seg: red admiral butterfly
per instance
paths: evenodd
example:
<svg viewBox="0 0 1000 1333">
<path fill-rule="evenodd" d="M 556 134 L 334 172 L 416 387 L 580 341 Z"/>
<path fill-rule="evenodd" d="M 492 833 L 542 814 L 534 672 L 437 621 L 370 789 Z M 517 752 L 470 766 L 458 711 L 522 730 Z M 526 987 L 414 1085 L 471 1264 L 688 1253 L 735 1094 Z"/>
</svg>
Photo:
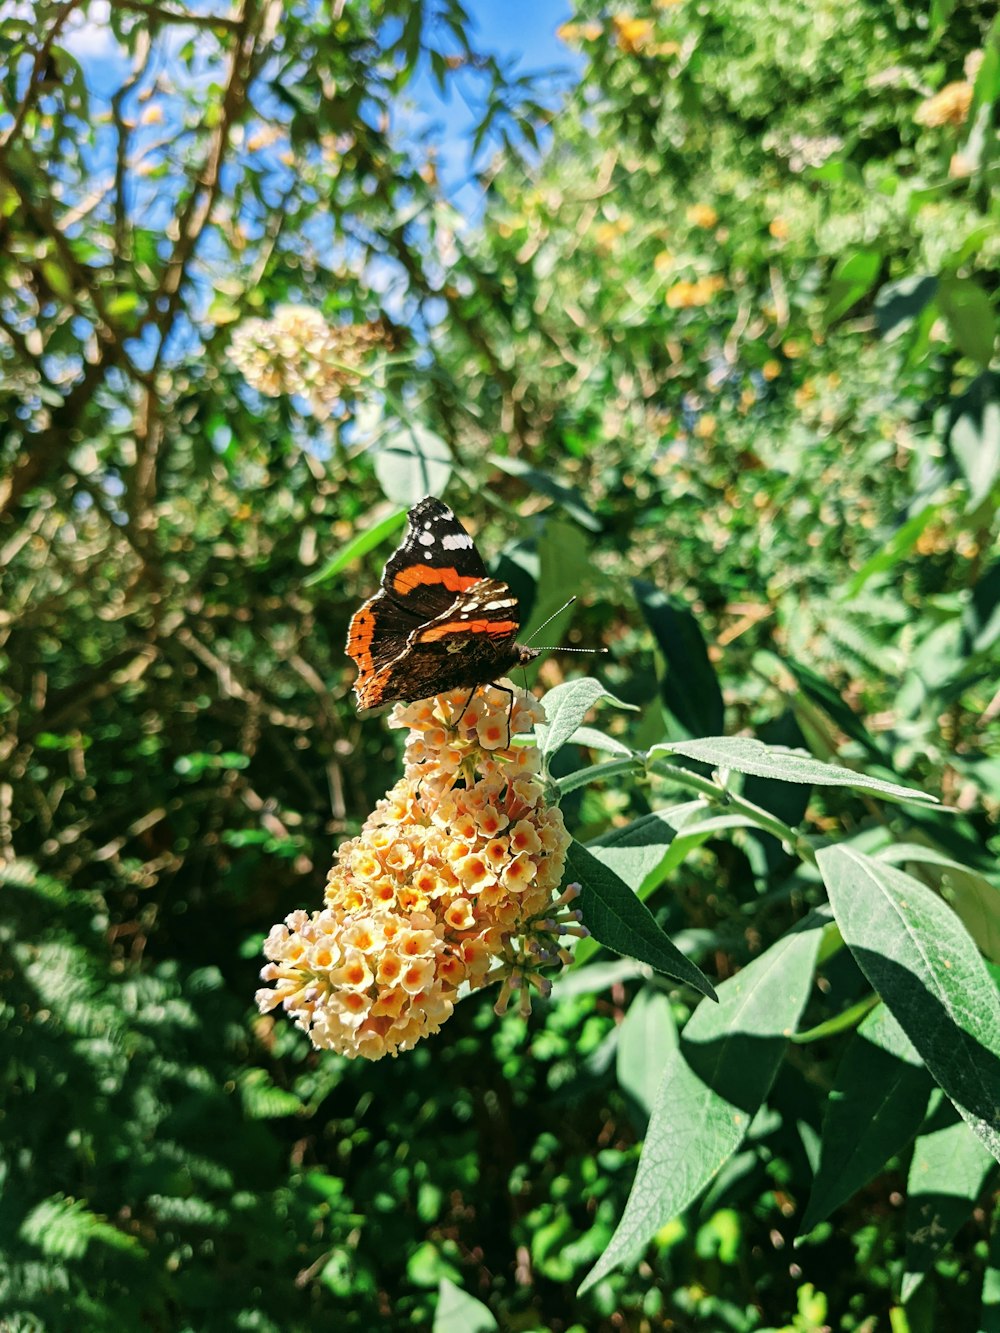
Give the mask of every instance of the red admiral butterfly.
<svg viewBox="0 0 1000 1333">
<path fill-rule="evenodd" d="M 415 701 L 458 688 L 475 689 L 538 657 L 540 650 L 515 642 L 520 626 L 517 601 L 506 584 L 489 576 L 472 539 L 445 504 L 429 496 L 408 511 L 408 527 L 402 543 L 383 570 L 380 591 L 356 612 L 349 627 L 347 650 L 360 671 L 354 687 L 359 710 L 375 709 L 396 701 Z"/>
</svg>

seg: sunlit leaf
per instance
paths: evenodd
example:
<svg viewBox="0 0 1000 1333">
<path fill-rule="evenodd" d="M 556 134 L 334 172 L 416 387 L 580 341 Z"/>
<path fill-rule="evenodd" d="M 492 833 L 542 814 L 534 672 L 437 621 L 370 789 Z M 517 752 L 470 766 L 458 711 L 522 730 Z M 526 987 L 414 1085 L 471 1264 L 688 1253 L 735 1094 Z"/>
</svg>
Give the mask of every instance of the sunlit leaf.
<svg viewBox="0 0 1000 1333">
<path fill-rule="evenodd" d="M 712 737 L 699 740 L 670 742 L 656 746 L 649 753 L 650 761 L 661 755 L 680 755 L 715 767 L 782 781 L 807 783 L 815 785 L 852 787 L 870 790 L 889 798 L 933 803 L 937 800 L 935 796 L 859 772 L 824 763 L 801 751 L 766 745 L 752 738 L 744 737 Z"/>
<path fill-rule="evenodd" d="M 580 902 L 584 923 L 597 941 L 615 952 L 644 962 L 663 974 L 692 986 L 703 995 L 715 998 L 715 991 L 710 981 L 672 942 L 658 926 L 649 910 L 623 881 L 586 848 L 574 839 L 567 853 L 564 883 L 577 882 L 583 887 Z"/>
<path fill-rule="evenodd" d="M 736 1151 L 769 1090 L 808 995 L 825 917 L 816 913 L 718 988 L 719 1006 L 702 1003 L 683 1032 L 679 1047 L 668 1055 L 637 1173 L 623 1216 L 608 1248 L 580 1286 L 584 1292 L 615 1268 L 636 1262 L 652 1235 L 691 1204 Z"/>
<path fill-rule="evenodd" d="M 843 845 L 820 850 L 819 862 L 841 932 L 865 975 L 881 996 L 931 1072 L 988 1150 L 1000 1160 L 1000 995 L 973 942 L 953 911 L 932 891 L 907 874 Z"/>
</svg>

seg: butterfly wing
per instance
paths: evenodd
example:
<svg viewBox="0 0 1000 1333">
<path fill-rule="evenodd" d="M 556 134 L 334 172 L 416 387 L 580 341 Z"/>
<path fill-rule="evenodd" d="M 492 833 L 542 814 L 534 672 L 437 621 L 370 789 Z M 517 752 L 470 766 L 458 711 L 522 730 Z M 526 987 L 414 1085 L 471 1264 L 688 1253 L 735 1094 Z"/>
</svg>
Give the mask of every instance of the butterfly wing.
<svg viewBox="0 0 1000 1333">
<path fill-rule="evenodd" d="M 488 577 L 473 540 L 444 503 L 428 496 L 410 510 L 403 542 L 384 567 L 380 591 L 360 608 L 351 621 L 346 652 L 357 663 L 359 675 L 354 687 L 360 709 L 371 709 L 405 696 L 405 667 L 395 668 L 404 658 L 416 633 L 446 616 L 458 598 Z"/>
</svg>

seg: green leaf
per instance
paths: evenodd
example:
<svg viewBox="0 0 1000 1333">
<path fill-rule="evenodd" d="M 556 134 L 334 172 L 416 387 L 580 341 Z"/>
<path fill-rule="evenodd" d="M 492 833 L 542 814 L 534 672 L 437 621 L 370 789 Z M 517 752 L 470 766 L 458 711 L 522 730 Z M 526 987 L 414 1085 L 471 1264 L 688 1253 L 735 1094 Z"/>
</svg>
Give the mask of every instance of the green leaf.
<svg viewBox="0 0 1000 1333">
<path fill-rule="evenodd" d="M 556 518 L 550 518 L 545 521 L 537 543 L 538 571 L 530 617 L 522 627 L 519 637 L 522 642 L 530 643 L 542 626 L 564 606 L 566 599 L 565 571 L 569 569 L 582 571 L 580 580 L 574 587 L 580 592 L 584 591 L 585 573 L 588 567 L 588 540 L 579 527 Z M 571 621 L 571 612 L 568 608 L 566 614 L 559 616 L 546 631 L 546 643 L 557 644 Z M 529 683 L 534 681 L 542 659 L 527 667 Z"/>
<path fill-rule="evenodd" d="M 709 805 L 701 798 L 655 813 L 657 818 L 671 823 L 675 830 L 672 842 L 664 848 L 663 856 L 654 872 L 647 874 L 643 883 L 637 890 L 637 896 L 643 901 L 675 870 L 680 866 L 689 854 L 709 839 L 726 833 L 736 828 L 756 828 L 754 821 L 741 813 L 704 817 Z M 598 951 L 599 946 L 595 940 L 585 938 L 579 942 L 574 952 L 574 961 L 581 964 Z M 602 860 L 604 858 L 600 842 L 589 847 Z"/>
<path fill-rule="evenodd" d="M 910 553 L 923 533 L 940 511 L 942 505 L 934 503 L 926 505 L 900 525 L 884 545 L 865 561 L 848 583 L 843 591 L 841 601 L 852 601 L 872 577 L 889 571 Z"/>
<path fill-rule="evenodd" d="M 232 323 L 240 319 L 242 312 L 239 306 L 222 296 L 217 296 L 212 301 L 207 312 L 207 318 L 212 324 L 218 327 Z"/>
<path fill-rule="evenodd" d="M 39 266 L 42 276 L 54 295 L 64 301 L 72 302 L 74 295 L 74 284 L 64 269 L 56 260 L 42 259 Z"/>
<path fill-rule="evenodd" d="M 326 582 L 345 567 L 367 554 L 402 526 L 406 517 L 406 509 L 395 509 L 375 521 L 358 533 L 320 570 L 315 572 L 302 582 L 308 587 Z"/>
<path fill-rule="evenodd" d="M 300 1098 L 294 1093 L 276 1086 L 267 1070 L 259 1068 L 250 1068 L 241 1072 L 238 1082 L 245 1115 L 252 1120 L 272 1119 L 301 1114 L 304 1108 Z"/>
<path fill-rule="evenodd" d="M 584 922 L 599 943 L 621 955 L 638 959 L 665 975 L 689 985 L 704 995 L 716 999 L 714 987 L 696 965 L 684 956 L 658 926 L 649 910 L 623 881 L 590 851 L 574 839 L 567 852 L 564 883 L 578 882 L 582 888 L 580 903 Z"/>
<path fill-rule="evenodd" d="M 114 295 L 107 303 L 105 309 L 108 316 L 114 319 L 133 313 L 139 307 L 139 296 L 137 292 L 131 291 L 125 291 Z"/>
<path fill-rule="evenodd" d="M 442 1277 L 439 1284 L 437 1305 L 431 1333 L 490 1333 L 498 1328 L 498 1324 L 488 1308 L 446 1277 Z"/>
<path fill-rule="evenodd" d="M 558 685 L 544 695 L 542 701 L 546 717 L 545 723 L 537 725 L 538 745 L 541 755 L 551 755 L 563 746 L 577 730 L 587 713 L 599 701 L 605 698 L 620 708 L 634 708 L 616 699 L 600 682 L 592 678 L 582 677 Z"/>
<path fill-rule="evenodd" d="M 488 461 L 506 474 L 520 479 L 531 489 L 555 501 L 576 523 L 592 532 L 600 532 L 602 523 L 587 507 L 582 497 L 578 491 L 555 480 L 551 474 L 537 469 L 519 459 L 491 453 Z"/>
<path fill-rule="evenodd" d="M 647 581 L 636 580 L 633 587 L 641 611 L 653 634 L 664 660 L 664 677 L 661 683 L 661 695 L 664 706 L 681 731 L 688 736 L 701 736 L 721 731 L 724 717 L 722 693 L 700 629 L 694 616 L 686 607 L 672 600 Z"/>
<path fill-rule="evenodd" d="M 962 616 L 963 650 L 968 657 L 989 653 L 1000 640 L 1000 560 L 997 560 L 982 573 L 972 590 L 971 598 Z"/>
<path fill-rule="evenodd" d="M 862 745 L 872 759 L 884 764 L 886 761 L 873 737 L 869 734 L 862 720 L 845 701 L 840 693 L 827 681 L 811 669 L 789 657 L 782 657 L 780 662 L 793 676 L 802 693 L 809 702 L 824 711 L 827 715 L 845 735 Z M 800 720 L 800 725 L 807 725 L 809 719 Z"/>
<path fill-rule="evenodd" d="M 995 1212 L 994 1217 L 987 1264 L 983 1279 L 982 1298 L 978 1327 L 978 1333 L 1000 1333 L 1000 1218 Z"/>
<path fill-rule="evenodd" d="M 634 891 L 638 893 L 648 878 L 656 873 L 676 835 L 677 829 L 673 822 L 676 808 L 669 808 L 645 815 L 623 827 L 613 829 L 588 845 L 588 849 L 605 865 L 615 873 Z M 681 808 L 687 810 L 687 803 Z"/>
<path fill-rule="evenodd" d="M 936 37 L 946 26 L 954 9 L 956 0 L 931 0 L 931 29 Z"/>
<path fill-rule="evenodd" d="M 996 1163 L 978 1138 L 943 1098 L 938 1113 L 932 1116 L 929 1130 L 916 1140 L 907 1182 L 906 1230 L 906 1271 L 901 1282 L 901 1299 L 908 1302 L 927 1274 L 932 1271 L 945 1246 L 971 1215 L 988 1177 L 996 1172 Z"/>
<path fill-rule="evenodd" d="M 937 798 L 929 794 L 837 766 L 826 764 L 801 751 L 766 745 L 752 738 L 740 737 L 710 737 L 706 739 L 664 743 L 653 747 L 649 752 L 649 761 L 666 754 L 680 755 L 715 767 L 782 781 L 808 783 L 816 785 L 852 787 L 875 791 L 885 797 L 936 804 Z"/>
<path fill-rule="evenodd" d="M 949 451 L 969 488 L 968 510 L 974 510 L 990 494 L 1000 474 L 1000 373 L 985 372 L 976 377 L 964 393 L 955 400 L 950 411 L 946 438 Z"/>
<path fill-rule="evenodd" d="M 375 473 L 383 492 L 391 502 L 410 508 L 427 495 L 440 495 L 444 490 L 452 473 L 452 457 L 447 445 L 441 437 L 424 426 L 415 423 L 395 426 L 383 435 L 374 454 Z"/>
<path fill-rule="evenodd" d="M 644 770 L 641 756 L 627 758 L 620 758 L 578 769 L 558 779 L 556 785 L 561 796 L 594 782 L 606 781 L 613 777 L 632 775 L 638 775 Z"/>
<path fill-rule="evenodd" d="M 1000 965 L 1000 887 L 980 873 L 956 861 L 933 848 L 914 843 L 894 844 L 878 853 L 877 860 L 907 867 L 908 873 L 913 873 L 911 867 L 917 865 L 926 868 L 920 878 L 927 881 L 950 903 L 983 954 Z"/>
<path fill-rule="evenodd" d="M 826 1104 L 819 1163 L 799 1234 L 809 1232 L 883 1169 L 887 1161 L 904 1149 L 920 1128 L 934 1083 L 910 1040 L 886 1006 L 880 1005 L 868 1015 L 846 1049 Z"/>
<path fill-rule="evenodd" d="M 953 911 L 936 894 L 914 878 L 844 845 L 821 849 L 818 859 L 840 930 L 863 972 L 893 1013 L 937 1081 L 993 1155 L 1000 1158 L 1000 996 L 973 941 Z"/>
<path fill-rule="evenodd" d="M 975 80 L 972 103 L 970 109 L 970 119 L 975 120 L 979 110 L 990 110 L 1000 95 L 1000 17 L 995 15 L 983 45 L 983 59 Z"/>
<path fill-rule="evenodd" d="M 577 728 L 568 739 L 567 744 L 573 744 L 604 752 L 625 756 L 633 756 L 633 751 L 627 744 L 592 727 L 584 725 Z"/>
<path fill-rule="evenodd" d="M 649 1239 L 696 1198 L 736 1151 L 769 1090 L 809 993 L 817 952 L 827 917 L 816 911 L 759 957 L 719 986 L 719 1007 L 701 1004 L 683 1032 L 679 1048 L 669 1053 L 637 1173 L 622 1219 L 606 1251 L 581 1285 L 582 1294 L 617 1267 L 637 1261 Z"/>
<path fill-rule="evenodd" d="M 973 279 L 945 276 L 940 279 L 937 294 L 937 301 L 951 328 L 955 341 L 962 353 L 986 368 L 992 358 L 996 337 L 996 320 L 992 305 L 986 293 Z"/>
<path fill-rule="evenodd" d="M 439 1287 L 441 1281 L 447 1279 L 457 1283 L 461 1276 L 458 1266 L 439 1246 L 431 1241 L 424 1241 L 408 1254 L 406 1262 L 406 1278 L 415 1286 L 425 1288 Z"/>
<path fill-rule="evenodd" d="M 91 1211 L 83 1201 L 59 1193 L 38 1203 L 21 1224 L 19 1235 L 24 1242 L 37 1248 L 48 1257 L 66 1260 L 83 1259 L 92 1241 L 142 1257 L 147 1252 L 137 1237 L 127 1233 L 107 1222 L 106 1218 Z"/>
<path fill-rule="evenodd" d="M 894 282 L 881 285 L 875 301 L 875 316 L 880 335 L 889 342 L 906 330 L 934 298 L 939 280 L 934 276 L 913 274 Z"/>
<path fill-rule="evenodd" d="M 882 266 L 882 252 L 874 248 L 863 248 L 843 257 L 834 268 L 827 294 L 827 304 L 824 318 L 827 324 L 834 322 L 855 305 L 874 285 Z"/>
<path fill-rule="evenodd" d="M 656 1096 L 667 1060 L 678 1044 L 678 1034 L 670 1002 L 667 995 L 646 987 L 635 996 L 618 1031 L 616 1066 L 617 1079 L 622 1090 L 633 1100 L 646 1120 L 651 1115 Z"/>
</svg>

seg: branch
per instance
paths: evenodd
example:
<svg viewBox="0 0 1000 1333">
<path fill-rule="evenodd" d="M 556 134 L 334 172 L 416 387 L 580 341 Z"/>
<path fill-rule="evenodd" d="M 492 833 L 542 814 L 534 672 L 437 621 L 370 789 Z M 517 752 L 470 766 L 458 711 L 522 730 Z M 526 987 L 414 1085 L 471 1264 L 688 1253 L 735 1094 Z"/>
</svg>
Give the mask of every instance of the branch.
<svg viewBox="0 0 1000 1333">
<path fill-rule="evenodd" d="M 224 29 L 234 33 L 240 33 L 244 20 L 240 18 L 202 14 L 182 9 L 176 10 L 145 0 L 111 0 L 111 9 L 142 14 L 149 20 L 188 25 L 200 28 Z"/>
<path fill-rule="evenodd" d="M 88 364 L 82 377 L 51 415 L 49 426 L 37 433 L 25 435 L 21 449 L 10 471 L 0 478 L 0 518 L 9 513 L 17 506 L 24 494 L 42 478 L 52 465 L 73 447 L 72 430 L 79 426 L 79 418 L 102 381 L 106 365 L 118 359 L 113 348 L 111 357 Z"/>
<path fill-rule="evenodd" d="M 93 305 L 93 314 L 83 308 L 74 293 L 66 302 L 94 324 L 100 342 L 120 347 L 124 338 L 112 320 L 108 319 L 101 289 L 98 271 L 88 268 L 77 260 L 70 243 L 59 227 L 49 205 L 49 201 L 33 197 L 8 162 L 5 151 L 6 144 L 0 146 L 0 180 L 6 182 L 19 198 L 24 212 L 53 244 L 67 279 L 77 289 L 83 288 Z M 41 175 L 41 164 L 36 160 L 34 165 Z"/>
<path fill-rule="evenodd" d="M 147 64 L 152 45 L 148 31 L 141 31 L 137 39 L 136 49 L 131 72 L 111 98 L 111 111 L 116 133 L 116 150 L 114 180 L 115 203 L 114 210 L 115 263 L 119 271 L 126 256 L 127 218 L 125 194 L 126 184 L 126 164 L 129 135 L 122 111 L 124 99 L 141 78 Z"/>
<path fill-rule="evenodd" d="M 6 148 L 20 134 L 25 121 L 39 94 L 47 71 L 52 46 L 73 10 L 82 0 L 67 0 L 56 15 L 52 26 L 36 53 L 33 67 L 23 99 L 17 111 L 14 122 L 7 134 L 0 142 L 0 147 Z"/>
<path fill-rule="evenodd" d="M 159 311 L 152 324 L 161 337 L 154 364 L 154 370 L 159 366 L 169 333 L 179 309 L 187 268 L 219 194 L 222 167 L 232 128 L 244 106 L 253 72 L 258 33 L 277 6 L 277 0 L 271 0 L 259 14 L 254 0 L 244 0 L 244 10 L 237 29 L 221 111 L 204 164 L 176 222 L 177 238 L 151 305 Z"/>
</svg>

